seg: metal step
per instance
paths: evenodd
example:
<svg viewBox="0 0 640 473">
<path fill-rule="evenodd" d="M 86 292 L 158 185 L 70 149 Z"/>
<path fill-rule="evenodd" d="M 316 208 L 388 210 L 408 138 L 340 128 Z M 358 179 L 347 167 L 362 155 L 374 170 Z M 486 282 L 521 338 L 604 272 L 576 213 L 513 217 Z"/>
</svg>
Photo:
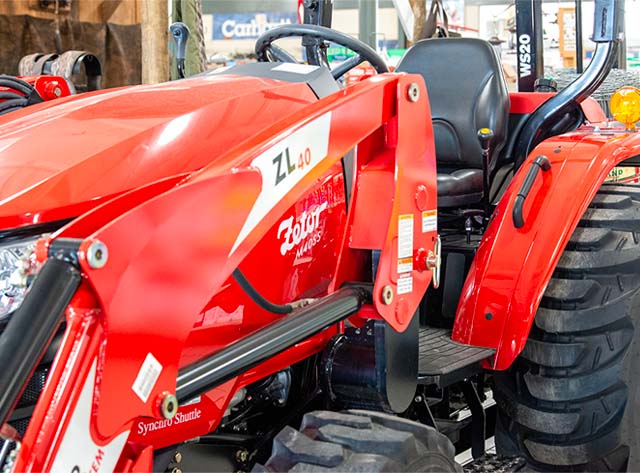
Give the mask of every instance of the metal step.
<svg viewBox="0 0 640 473">
<path fill-rule="evenodd" d="M 451 340 L 451 330 L 428 327 L 421 327 L 419 333 L 420 355 L 419 362 L 419 383 L 427 385 L 433 384 L 444 387 L 463 380 L 482 371 L 482 362 L 494 354 L 494 350 L 490 349 L 473 347 L 455 342 Z"/>
</svg>

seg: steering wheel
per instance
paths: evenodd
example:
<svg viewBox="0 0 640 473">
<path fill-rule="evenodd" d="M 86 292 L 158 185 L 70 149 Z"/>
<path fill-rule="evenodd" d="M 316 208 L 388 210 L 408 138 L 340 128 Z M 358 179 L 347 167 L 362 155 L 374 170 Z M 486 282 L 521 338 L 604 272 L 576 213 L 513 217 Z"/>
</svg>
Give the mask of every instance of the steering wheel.
<svg viewBox="0 0 640 473">
<path fill-rule="evenodd" d="M 332 29 L 320 26 L 307 24 L 291 24 L 268 30 L 257 39 L 255 49 L 258 61 L 267 62 L 272 58 L 277 61 L 299 63 L 294 57 L 281 48 L 271 43 L 279 39 L 291 37 L 302 37 L 304 46 L 316 46 L 316 53 L 309 58 L 309 62 L 314 65 L 321 65 L 317 51 L 319 44 L 323 41 L 331 42 L 347 48 L 356 54 L 331 71 L 333 78 L 337 79 L 353 68 L 367 60 L 378 73 L 389 72 L 387 65 L 381 57 L 368 45 L 350 36 Z"/>
</svg>

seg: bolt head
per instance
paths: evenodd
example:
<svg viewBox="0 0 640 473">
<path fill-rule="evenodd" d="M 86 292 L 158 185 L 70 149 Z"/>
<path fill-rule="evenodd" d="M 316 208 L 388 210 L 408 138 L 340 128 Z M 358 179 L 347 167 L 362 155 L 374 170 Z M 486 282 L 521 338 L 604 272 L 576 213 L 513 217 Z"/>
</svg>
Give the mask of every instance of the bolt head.
<svg viewBox="0 0 640 473">
<path fill-rule="evenodd" d="M 181 452 L 176 452 L 174 456 L 174 462 L 176 463 L 180 463 L 182 460 L 182 456 Z"/>
<path fill-rule="evenodd" d="M 408 92 L 408 98 L 410 102 L 417 102 L 420 96 L 420 91 L 418 86 L 416 83 L 412 83 L 409 85 Z"/>
<path fill-rule="evenodd" d="M 166 394 L 162 399 L 160 409 L 162 416 L 166 419 L 172 419 L 176 414 L 179 406 L 177 398 L 172 394 Z"/>
<path fill-rule="evenodd" d="M 383 287 L 382 292 L 382 300 L 385 305 L 388 305 L 392 303 L 394 295 L 393 290 L 391 286 L 388 285 Z"/>
<path fill-rule="evenodd" d="M 99 269 L 105 266 L 107 262 L 108 258 L 108 250 L 105 244 L 99 241 L 93 241 L 89 246 L 87 250 L 86 258 L 88 263 L 91 268 L 95 269 Z"/>
</svg>

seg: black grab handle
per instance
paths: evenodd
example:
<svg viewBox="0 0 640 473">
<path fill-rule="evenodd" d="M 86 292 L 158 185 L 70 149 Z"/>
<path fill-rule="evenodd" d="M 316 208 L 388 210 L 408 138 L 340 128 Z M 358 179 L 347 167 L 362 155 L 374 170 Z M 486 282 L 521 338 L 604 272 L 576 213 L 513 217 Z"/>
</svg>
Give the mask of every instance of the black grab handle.
<svg viewBox="0 0 640 473">
<path fill-rule="evenodd" d="M 549 160 L 546 156 L 542 155 L 535 158 L 529 170 L 519 191 L 516 196 L 512 213 L 512 217 L 515 228 L 520 228 L 524 226 L 523 209 L 525 201 L 538 175 L 540 169 L 546 172 L 552 167 Z"/>
</svg>

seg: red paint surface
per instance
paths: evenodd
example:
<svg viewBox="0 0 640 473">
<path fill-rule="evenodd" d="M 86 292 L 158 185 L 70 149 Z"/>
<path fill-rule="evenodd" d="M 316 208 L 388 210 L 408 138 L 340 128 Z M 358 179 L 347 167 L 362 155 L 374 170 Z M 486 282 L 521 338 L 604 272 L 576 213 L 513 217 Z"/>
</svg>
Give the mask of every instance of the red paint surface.
<svg viewBox="0 0 640 473">
<path fill-rule="evenodd" d="M 27 432 L 17 469 L 39 472 L 50 468 L 91 361 L 98 359 L 98 373 L 90 424 L 93 443 L 105 447 L 122 431 L 131 432 L 118 466 L 132 468 L 148 464 L 149 447 L 159 448 L 205 434 L 217 426 L 235 390 L 321 351 L 338 327 L 320 333 L 206 394 L 199 403 L 180 409 L 190 420 L 145 431 L 144 426 L 159 420 L 157 404 L 163 393 L 174 392 L 178 368 L 218 350 L 279 318 L 256 307 L 229 277 L 238 265 L 260 292 L 276 303 L 326 295 L 348 280 L 367 280 L 370 276 L 364 255 L 369 248 L 383 250 L 374 289 L 375 307 L 366 308 L 401 331 L 407 325 L 429 283 L 431 271 L 412 270 L 414 291 L 397 295 L 397 222 L 400 215 L 408 215 L 414 222 L 413 250 L 432 250 L 435 232 L 421 232 L 421 212 L 410 189 L 424 188 L 421 205 L 436 208 L 435 172 L 428 106 L 423 81 L 415 76 L 388 74 L 363 82 L 318 101 L 305 84 L 290 84 L 254 78 L 212 77 L 84 95 L 78 98 L 61 99 L 55 107 L 42 105 L 0 125 L 1 167 L 12 172 L 19 183 L 7 178 L 0 186 L 0 221 L 4 228 L 82 214 L 51 238 L 81 238 L 80 258 L 86 281 L 69 308 L 67 335 Z M 250 162 L 306 124 L 331 112 L 328 155 L 273 206 L 236 249 L 231 249 L 262 187 L 261 174 Z M 283 255 L 281 223 L 290 218 L 294 222 L 321 206 L 323 210 L 304 238 Z M 148 352 L 164 367 L 146 403 L 130 389 Z M 358 144 L 352 202 L 346 202 L 341 157 Z M 108 265 L 98 270 L 88 267 L 84 254 L 93 240 L 103 241 L 109 249 Z M 370 183 L 387 184 L 393 199 L 379 205 L 357 189 L 364 175 Z M 376 215 L 382 225 L 364 232 L 348 215 Z M 396 293 L 392 304 L 382 305 L 380 294 L 383 286 L 391 286 Z M 419 83 L 421 100 L 411 103 L 406 92 L 411 82 Z M 39 140 L 33 140 L 29 129 L 37 127 Z M 63 131 L 65 140 L 53 139 Z"/>
</svg>

